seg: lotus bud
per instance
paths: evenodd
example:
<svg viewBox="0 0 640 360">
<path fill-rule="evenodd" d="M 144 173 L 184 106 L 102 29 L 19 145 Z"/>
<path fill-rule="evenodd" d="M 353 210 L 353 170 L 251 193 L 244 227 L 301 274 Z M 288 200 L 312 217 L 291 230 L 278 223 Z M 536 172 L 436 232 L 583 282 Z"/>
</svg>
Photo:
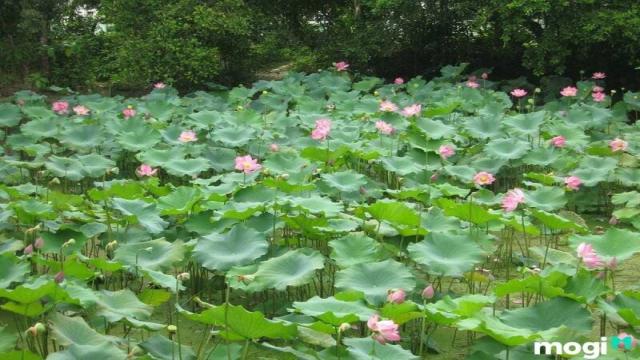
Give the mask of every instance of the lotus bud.
<svg viewBox="0 0 640 360">
<path fill-rule="evenodd" d="M 177 331 L 177 327 L 174 325 L 168 325 L 167 327 L 167 331 L 170 333 L 175 333 Z"/>
<path fill-rule="evenodd" d="M 108 173 L 113 174 L 119 174 L 119 169 L 118 167 L 114 167 L 110 169 L 109 168 Z"/>
<path fill-rule="evenodd" d="M 351 327 L 352 326 L 348 323 L 341 323 L 338 330 L 342 333 L 350 329 Z"/>
<path fill-rule="evenodd" d="M 236 108 L 236 111 L 242 111 L 244 109 L 242 105 L 238 105 Z"/>
<path fill-rule="evenodd" d="M 269 93 L 267 90 L 263 90 L 262 93 L 262 95 L 265 95 Z"/>
<path fill-rule="evenodd" d="M 31 255 L 33 253 L 34 249 L 32 244 L 30 244 L 24 248 L 23 251 L 24 255 Z"/>
<path fill-rule="evenodd" d="M 41 249 L 44 245 L 44 239 L 41 237 L 37 237 L 34 243 L 35 250 L 36 249 Z"/>
<path fill-rule="evenodd" d="M 138 346 L 134 346 L 131 350 L 129 354 L 128 353 L 128 358 L 132 358 L 137 357 L 144 354 L 144 350 Z"/>
<path fill-rule="evenodd" d="M 177 275 L 177 279 L 181 281 L 186 281 L 190 279 L 190 273 L 186 272 L 184 272 Z"/>
<path fill-rule="evenodd" d="M 534 91 L 534 93 L 540 93 L 543 91 L 539 88 L 535 88 Z"/>
<path fill-rule="evenodd" d="M 65 277 L 64 273 L 65 272 L 61 271 L 57 273 L 54 278 L 54 281 L 59 284 L 63 282 Z"/>
<path fill-rule="evenodd" d="M 76 242 L 75 239 L 72 238 L 70 239 L 62 245 L 63 248 L 75 245 Z"/>
<path fill-rule="evenodd" d="M 617 91 L 612 89 L 610 93 L 612 94 L 612 95 L 616 93 Z"/>
<path fill-rule="evenodd" d="M 527 103 L 532 105 L 534 104 L 534 100 L 533 98 L 529 98 L 527 101 Z"/>
<path fill-rule="evenodd" d="M 107 251 L 115 249 L 118 245 L 118 244 L 117 240 L 113 240 L 107 244 L 105 248 Z"/>
<path fill-rule="evenodd" d="M 388 291 L 387 301 L 391 303 L 400 304 L 402 304 L 405 300 L 406 295 L 404 291 L 402 289 L 398 289 L 396 290 L 392 290 Z"/>
<path fill-rule="evenodd" d="M 27 329 L 26 333 L 27 333 L 35 337 L 36 336 L 46 333 L 46 329 L 47 330 L 45 325 L 39 322 L 35 324 Z"/>
<path fill-rule="evenodd" d="M 609 221 L 609 224 L 612 225 L 616 225 L 618 224 L 618 220 L 616 216 L 612 216 Z"/>
<path fill-rule="evenodd" d="M 58 177 L 54 177 L 49 183 L 51 185 L 59 185 L 60 183 L 60 181 Z"/>
<path fill-rule="evenodd" d="M 282 175 L 281 173 L 281 177 L 283 180 L 287 180 L 289 178 L 289 174 L 287 173 L 283 173 Z"/>
<path fill-rule="evenodd" d="M 271 143 L 273 144 L 270 144 L 270 150 L 273 152 L 278 152 L 279 150 L 279 145 L 275 143 Z"/>
<path fill-rule="evenodd" d="M 367 193 L 367 189 L 366 191 L 365 187 L 361 186 L 359 189 L 359 193 L 362 195 L 365 195 Z"/>
<path fill-rule="evenodd" d="M 423 298 L 428 300 L 433 298 L 435 294 L 435 291 L 432 285 L 428 285 L 422 292 L 422 294 L 421 294 Z"/>
<path fill-rule="evenodd" d="M 379 96 L 379 92 L 378 91 L 374 91 L 374 96 Z"/>
</svg>

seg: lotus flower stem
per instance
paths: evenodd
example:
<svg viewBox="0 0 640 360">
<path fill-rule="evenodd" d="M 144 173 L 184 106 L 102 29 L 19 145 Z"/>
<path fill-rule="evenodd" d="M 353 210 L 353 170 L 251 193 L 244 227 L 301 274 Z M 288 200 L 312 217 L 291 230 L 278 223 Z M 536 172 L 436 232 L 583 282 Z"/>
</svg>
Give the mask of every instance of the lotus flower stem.
<svg viewBox="0 0 640 360">
<path fill-rule="evenodd" d="M 422 357 L 425 337 L 426 325 L 426 316 L 427 318 L 426 309 L 426 300 L 423 300 L 423 315 L 421 321 L 420 339 L 418 356 Z"/>
<path fill-rule="evenodd" d="M 178 355 L 180 360 L 182 360 L 181 341 L 181 331 L 179 323 L 179 316 L 177 307 L 176 308 L 175 313 L 176 332 L 176 336 L 178 344 Z M 180 285 L 180 281 L 177 277 L 176 280 L 176 306 L 178 306 L 180 305 L 179 299 Z"/>
<path fill-rule="evenodd" d="M 227 360 L 231 360 L 231 353 L 230 342 L 228 338 L 229 334 L 228 316 L 229 306 L 230 290 L 230 286 L 231 285 L 227 284 L 225 291 L 225 309 L 224 316 L 225 326 L 225 330 L 227 334 L 226 340 L 226 344 Z"/>
</svg>

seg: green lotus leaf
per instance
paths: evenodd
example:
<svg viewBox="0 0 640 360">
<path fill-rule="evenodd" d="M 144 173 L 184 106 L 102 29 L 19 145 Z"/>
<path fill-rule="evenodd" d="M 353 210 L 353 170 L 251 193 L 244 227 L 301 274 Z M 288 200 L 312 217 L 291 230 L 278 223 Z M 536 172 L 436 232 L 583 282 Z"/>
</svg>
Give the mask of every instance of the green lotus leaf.
<svg viewBox="0 0 640 360">
<path fill-rule="evenodd" d="M 422 242 L 410 244 L 407 249 L 412 259 L 426 268 L 428 273 L 438 276 L 452 276 L 457 277 L 462 276 L 464 272 L 471 270 L 473 266 L 483 260 L 485 253 L 475 242 L 466 235 L 451 233 L 429 233 Z"/>
<path fill-rule="evenodd" d="M 441 299 L 434 303 L 425 304 L 425 310 L 433 321 L 439 324 L 449 325 L 460 319 L 472 316 L 495 302 L 495 298 L 488 296 L 476 294 L 466 294 L 454 299 L 447 295 Z"/>
<path fill-rule="evenodd" d="M 560 152 L 551 148 L 541 147 L 532 150 L 527 153 L 522 159 L 524 163 L 531 165 L 547 166 L 555 162 L 560 156 Z"/>
<path fill-rule="evenodd" d="M 240 275 L 246 276 L 248 275 L 253 279 L 246 283 L 235 281 L 231 286 L 251 292 L 256 292 L 273 288 L 277 290 L 284 290 L 290 286 L 298 286 L 307 284 L 311 281 L 316 271 L 324 267 L 324 258 L 318 251 L 306 248 L 295 249 L 278 256 L 264 261 L 253 267 L 237 268 L 227 274 L 227 278 L 236 277 Z"/>
<path fill-rule="evenodd" d="M 268 249 L 268 245 L 265 234 L 257 231 L 242 224 L 234 226 L 230 231 L 224 234 L 211 234 L 200 239 L 196 245 L 193 252 L 193 258 L 204 267 L 210 270 L 216 270 L 225 271 L 235 266 L 241 266 L 249 264 L 266 253 Z"/>
<path fill-rule="evenodd" d="M 88 149 L 99 147 L 103 141 L 102 136 L 103 131 L 101 127 L 97 125 L 77 125 L 75 126 L 68 126 L 61 132 L 60 137 L 61 141 L 73 148 Z"/>
<path fill-rule="evenodd" d="M 505 138 L 503 139 L 495 139 L 489 142 L 485 147 L 486 152 L 491 156 L 500 159 L 511 160 L 520 158 L 526 154 L 530 147 L 528 142 L 512 138 Z"/>
<path fill-rule="evenodd" d="M 167 195 L 158 198 L 158 208 L 162 215 L 175 215 L 186 214 L 192 211 L 195 204 L 201 200 L 202 195 L 199 189 L 192 187 L 180 186 Z"/>
<path fill-rule="evenodd" d="M 131 200 L 120 198 L 113 198 L 113 205 L 114 209 L 119 210 L 124 215 L 133 220 L 137 220 L 145 229 L 154 234 L 161 232 L 168 224 L 160 216 L 155 204 L 151 204 L 141 200 Z"/>
<path fill-rule="evenodd" d="M 26 123 L 21 126 L 21 130 L 22 134 L 36 139 L 45 138 L 51 138 L 56 136 L 60 130 L 58 125 L 55 121 L 47 120 L 33 120 Z"/>
<path fill-rule="evenodd" d="M 31 271 L 28 263 L 24 262 L 20 262 L 18 258 L 14 256 L 4 255 L 6 256 L 0 256 L 0 288 L 5 288 L 9 287 L 13 283 L 18 282 L 22 282 L 27 274 Z M 4 351 L 1 348 L 0 351 Z"/>
<path fill-rule="evenodd" d="M 559 209 L 565 205 L 567 201 L 563 189 L 556 187 L 551 187 L 543 186 L 533 190 L 525 190 L 525 203 L 529 206 L 548 212 Z"/>
<path fill-rule="evenodd" d="M 606 302 L 602 299 L 598 300 L 598 304 L 601 309 L 609 315 L 611 316 L 612 320 L 621 320 L 623 322 L 635 327 L 640 325 L 640 297 L 637 292 L 631 291 L 626 291 L 616 295 L 612 301 Z"/>
<path fill-rule="evenodd" d="M 347 301 L 339 300 L 334 297 L 322 298 L 316 296 L 303 302 L 293 302 L 294 309 L 303 314 L 310 316 L 337 327 L 346 322 L 351 323 L 359 321 L 365 321 L 376 312 L 372 309 L 368 308 L 364 302 L 360 301 Z"/>
<path fill-rule="evenodd" d="M 43 232 L 39 235 L 44 239 L 44 245 L 41 251 L 44 253 L 60 253 L 67 255 L 79 252 L 85 245 L 87 238 L 83 233 L 69 229 L 60 229 L 54 233 L 48 232 Z M 75 243 L 68 243 L 72 238 Z M 67 243 L 67 245 L 63 244 Z"/>
<path fill-rule="evenodd" d="M 571 294 L 575 300 L 588 303 L 592 303 L 597 298 L 609 290 L 602 280 L 595 277 L 589 272 L 585 270 L 581 270 L 574 276 L 569 279 L 564 289 L 566 294 Z"/>
<path fill-rule="evenodd" d="M 503 344 L 510 346 L 515 346 L 529 343 L 539 338 L 539 336 L 536 332 L 526 328 L 520 328 L 507 325 L 497 318 L 481 312 L 479 312 L 472 317 L 461 320 L 457 322 L 458 329 L 465 330 L 469 330 L 485 334 L 489 336 Z"/>
<path fill-rule="evenodd" d="M 94 178 L 101 177 L 105 175 L 109 170 L 115 166 L 115 162 L 112 160 L 97 154 L 94 153 L 86 155 L 78 155 L 77 158 L 82 165 L 82 173 L 86 176 Z"/>
<path fill-rule="evenodd" d="M 174 293 L 185 290 L 185 288 L 178 279 L 174 276 L 166 274 L 160 271 L 151 270 L 147 268 L 144 268 L 140 270 L 146 279 L 147 279 L 152 283 L 156 285 L 169 290 Z"/>
<path fill-rule="evenodd" d="M 554 272 L 546 276 L 529 276 L 522 279 L 512 279 L 502 284 L 497 285 L 495 289 L 495 295 L 501 297 L 510 294 L 518 293 L 539 294 L 548 298 L 559 296 L 564 294 L 563 288 L 567 282 L 567 276 L 559 272 Z"/>
<path fill-rule="evenodd" d="M 355 192 L 359 190 L 362 186 L 366 185 L 367 181 L 365 176 L 356 172 L 352 170 L 343 171 L 327 174 L 322 174 L 322 179 L 331 187 L 339 191 L 344 192 Z"/>
<path fill-rule="evenodd" d="M 455 218 L 444 215 L 443 210 L 437 207 L 433 207 L 421 215 L 421 227 L 422 227 L 430 232 L 446 232 L 455 230 L 460 229 L 460 222 Z"/>
<path fill-rule="evenodd" d="M 213 169 L 219 172 L 233 170 L 235 165 L 234 160 L 236 157 L 236 152 L 232 149 L 225 148 L 221 147 L 207 147 L 203 153 L 203 157 L 208 160 L 210 164 Z"/>
<path fill-rule="evenodd" d="M 415 286 L 415 281 L 414 277 L 408 269 L 402 264 L 391 259 L 379 262 L 361 263 L 336 272 L 336 288 L 360 291 L 365 294 L 365 297 L 368 302 L 375 305 L 380 305 L 385 301 L 389 290 L 396 289 L 402 289 L 406 292 L 412 291 Z"/>
<path fill-rule="evenodd" d="M 106 348 L 111 348 L 109 352 L 117 351 L 121 358 L 125 358 L 126 354 L 117 348 L 115 344 L 116 338 L 101 334 L 94 330 L 80 317 L 68 317 L 61 314 L 55 311 L 50 317 L 52 333 L 52 337 L 56 340 L 57 344 L 64 346 L 79 346 L 84 347 L 77 350 L 91 351 L 94 348 L 99 348 L 103 347 L 107 344 Z"/>
<path fill-rule="evenodd" d="M 40 277 L 34 281 L 22 284 L 12 289 L 8 289 L 0 288 L 0 297 L 24 304 L 32 304 L 44 297 L 53 293 L 57 290 L 59 290 L 54 282 L 44 277 Z"/>
<path fill-rule="evenodd" d="M 31 222 L 35 220 L 55 219 L 56 215 L 53 208 L 50 204 L 46 203 L 33 199 L 29 199 L 27 200 L 21 200 L 13 203 L 13 208 L 17 216 L 22 219 L 26 222 Z"/>
<path fill-rule="evenodd" d="M 579 332 L 587 333 L 591 331 L 593 320 L 590 312 L 584 308 L 582 304 L 573 300 L 561 297 L 555 297 L 555 298 L 539 303 L 530 307 L 511 310 L 503 312 L 500 317 L 504 324 L 517 328 L 527 329 L 532 331 L 549 333 L 561 327 L 566 327 Z"/>
<path fill-rule="evenodd" d="M 409 351 L 403 348 L 399 345 L 388 344 L 382 345 L 378 343 L 370 337 L 364 338 L 345 338 L 344 342 L 351 357 L 356 360 L 377 360 L 400 359 L 407 360 L 420 359 Z"/>
<path fill-rule="evenodd" d="M 620 168 L 616 170 L 615 178 L 619 181 L 626 186 L 636 186 L 640 185 L 640 169 Z"/>
<path fill-rule="evenodd" d="M 183 160 L 185 155 L 183 150 L 173 148 L 175 149 L 148 149 L 138 154 L 137 156 L 140 161 L 148 164 L 152 166 L 163 166 L 172 163 L 176 161 Z M 138 140 L 136 138 L 136 143 Z"/>
<path fill-rule="evenodd" d="M 193 350 L 190 346 L 182 345 L 163 336 L 159 335 L 155 335 L 138 344 L 139 346 L 155 359 L 160 360 L 175 360 L 180 352 L 183 360 L 196 360 L 196 356 Z M 178 347 L 181 347 L 180 351 L 178 351 Z"/>
<path fill-rule="evenodd" d="M 15 332 L 10 332 L 6 326 L 0 326 L 0 353 L 3 353 L 13 349 L 15 347 L 18 336 Z"/>
<path fill-rule="evenodd" d="M 574 235 L 569 238 L 570 243 L 575 247 L 584 242 L 592 245 L 597 254 L 604 257 L 609 258 L 615 257 L 618 261 L 622 261 L 632 257 L 635 253 L 640 252 L 640 233 L 618 228 L 609 228 L 603 235 Z"/>
<path fill-rule="evenodd" d="M 111 291 L 103 290 L 97 294 L 97 306 L 96 315 L 103 316 L 108 322 L 116 322 L 126 318 L 141 320 L 148 318 L 152 313 L 152 308 L 140 301 L 132 291 L 127 289 L 116 291 Z"/>
<path fill-rule="evenodd" d="M 179 108 L 167 101 L 157 100 L 153 100 L 146 102 L 145 106 L 151 116 L 163 122 L 169 121 L 172 117 L 175 109 Z"/>
<path fill-rule="evenodd" d="M 584 233 L 589 230 L 583 225 L 569 219 L 563 217 L 559 215 L 544 211 L 543 210 L 531 209 L 532 216 L 542 223 L 545 226 L 550 229 L 557 230 L 571 230 L 575 231 L 579 233 Z"/>
<path fill-rule="evenodd" d="M 213 131 L 211 135 L 212 140 L 220 142 L 225 145 L 233 148 L 237 147 L 241 147 L 249 143 L 254 137 L 254 130 L 250 128 L 246 127 L 225 127 L 225 128 Z"/>
<path fill-rule="evenodd" d="M 342 209 L 341 204 L 333 202 L 329 198 L 321 197 L 316 195 L 312 195 L 312 196 L 304 198 L 299 198 L 297 197 L 289 199 L 290 204 L 295 207 L 299 207 L 308 212 L 313 213 L 324 213 L 327 217 L 336 216 Z"/>
<path fill-rule="evenodd" d="M 399 225 L 413 227 L 418 227 L 420 224 L 420 216 L 416 211 L 405 204 L 406 203 L 390 200 L 380 200 L 365 209 L 376 219 L 380 221 L 386 221 L 397 226 Z"/>
<path fill-rule="evenodd" d="M 502 135 L 501 124 L 501 120 L 499 117 L 491 116 L 484 116 L 480 117 L 472 117 L 467 120 L 464 125 L 465 129 L 468 130 L 471 135 L 476 138 L 485 139 L 492 138 L 496 138 Z"/>
<path fill-rule="evenodd" d="M 380 260 L 380 246 L 375 240 L 367 236 L 363 233 L 353 233 L 331 241 L 327 244 L 332 248 L 331 257 L 339 267 L 344 268 L 361 263 L 374 262 Z"/>
<path fill-rule="evenodd" d="M 74 181 L 78 181 L 84 178 L 83 167 L 82 163 L 77 159 L 54 156 L 50 156 L 48 160 L 45 163 L 45 167 L 53 174 L 58 177 L 68 178 L 70 180 Z"/>
<path fill-rule="evenodd" d="M 608 181 L 610 176 L 617 166 L 617 160 L 613 158 L 590 156 L 585 156 L 580 163 L 579 167 L 576 170 L 572 171 L 572 175 L 578 176 L 586 186 L 593 186 L 599 183 L 599 182 Z"/>
<path fill-rule="evenodd" d="M 475 224 L 484 224 L 493 220 L 499 220 L 501 216 L 490 212 L 485 208 L 479 205 L 469 202 L 457 202 L 454 200 L 443 198 L 441 198 L 436 200 L 435 204 L 441 208 L 446 216 L 453 216 L 465 221 L 469 221 Z"/>
<path fill-rule="evenodd" d="M 520 114 L 506 118 L 503 123 L 520 133 L 531 136 L 535 136 L 538 132 L 540 127 L 543 123 L 546 115 L 546 111 L 538 111 L 525 114 Z"/>
<path fill-rule="evenodd" d="M 173 160 L 169 162 L 161 165 L 169 174 L 177 176 L 196 176 L 201 173 L 209 169 L 210 165 L 208 161 L 203 158 L 197 158 L 193 159 L 187 159 Z"/>
<path fill-rule="evenodd" d="M 455 129 L 453 126 L 447 125 L 441 122 L 442 121 L 421 118 L 416 121 L 417 127 L 425 133 L 427 137 L 432 139 L 451 138 L 455 133 Z"/>
<path fill-rule="evenodd" d="M 127 126 L 122 128 L 116 138 L 119 144 L 125 149 L 134 152 L 150 149 L 159 142 L 161 137 L 159 132 L 150 126 L 142 122 L 126 122 Z"/>
<path fill-rule="evenodd" d="M 231 305 L 222 305 L 210 308 L 200 313 L 192 313 L 185 310 L 180 310 L 180 314 L 193 321 L 210 325 L 221 326 L 228 324 L 230 332 L 229 336 L 239 336 L 245 339 L 258 339 L 262 338 L 281 339 L 290 339 L 296 336 L 298 327 L 294 324 L 286 324 L 282 322 L 266 319 L 263 313 L 257 312 L 250 312 L 241 306 Z"/>
<path fill-rule="evenodd" d="M 21 121 L 22 115 L 19 107 L 15 105 L 8 103 L 2 103 L 0 106 L 0 127 L 11 127 L 15 126 Z"/>
<path fill-rule="evenodd" d="M 389 171 L 397 173 L 398 175 L 405 176 L 409 174 L 421 172 L 424 168 L 424 167 L 408 156 L 402 157 L 393 157 L 383 158 L 381 161 L 385 169 Z"/>
<path fill-rule="evenodd" d="M 115 252 L 114 260 L 133 268 L 138 267 L 150 270 L 160 270 L 170 268 L 177 262 L 183 259 L 185 250 L 183 244 L 179 241 L 171 243 L 161 238 L 155 240 L 140 242 L 123 244 L 118 247 Z"/>
</svg>

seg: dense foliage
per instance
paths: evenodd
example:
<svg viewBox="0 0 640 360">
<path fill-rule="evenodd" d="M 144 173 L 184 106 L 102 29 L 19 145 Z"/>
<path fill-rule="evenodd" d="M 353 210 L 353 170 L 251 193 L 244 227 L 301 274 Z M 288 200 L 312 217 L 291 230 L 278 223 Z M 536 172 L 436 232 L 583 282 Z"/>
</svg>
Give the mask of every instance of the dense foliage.
<svg viewBox="0 0 640 360">
<path fill-rule="evenodd" d="M 511 0 L 353 0 L 294 1 L 286 0 L 179 0 L 175 1 L 155 0 L 1 0 L 0 5 L 0 69 L 7 82 L 25 77 L 33 86 L 113 86 L 143 89 L 158 80 L 169 82 L 181 90 L 203 89 L 211 82 L 234 84 L 250 79 L 258 71 L 288 63 L 302 70 L 313 71 L 321 65 L 338 58 L 349 61 L 356 70 L 390 79 L 396 76 L 436 75 L 439 68 L 447 64 L 468 62 L 477 68 L 491 68 L 503 79 L 527 74 L 535 76 L 562 75 L 577 78 L 580 71 L 608 70 L 611 85 L 638 88 L 634 68 L 640 64 L 640 3 L 626 0 L 539 0 L 533 1 Z"/>
<path fill-rule="evenodd" d="M 639 93 L 628 93 L 613 109 L 604 91 L 605 73 L 564 88 L 544 105 L 532 100 L 541 94 L 520 89 L 498 90 L 490 79 L 462 76 L 463 67 L 447 67 L 432 82 L 417 78 L 387 83 L 376 77 L 353 78 L 346 63 L 337 63 L 336 70 L 290 75 L 281 81 L 259 81 L 251 87 L 179 97 L 173 88 L 160 83 L 141 99 L 78 94 L 50 100 L 30 91 L 17 92 L 10 103 L 0 104 L 0 296 L 0 359 L 252 359 L 256 358 L 345 359 L 415 359 L 429 352 L 443 351 L 445 359 L 529 358 L 533 341 L 577 341 L 609 336 L 637 336 L 640 308 L 632 257 L 640 251 L 638 125 L 629 123 L 627 113 L 640 109 Z M 640 358 L 640 351 L 610 351 L 607 359 Z"/>
</svg>

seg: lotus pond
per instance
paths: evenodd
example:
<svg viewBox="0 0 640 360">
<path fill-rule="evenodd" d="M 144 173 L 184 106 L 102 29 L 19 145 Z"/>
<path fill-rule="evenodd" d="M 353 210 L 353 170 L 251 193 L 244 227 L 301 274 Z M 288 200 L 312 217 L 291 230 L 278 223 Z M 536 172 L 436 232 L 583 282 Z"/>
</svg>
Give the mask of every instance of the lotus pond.
<svg viewBox="0 0 640 360">
<path fill-rule="evenodd" d="M 179 96 L 173 88 L 160 84 L 139 99 L 70 93 L 53 98 L 22 90 L 0 106 L 0 359 L 320 359 L 534 359 L 534 341 L 599 341 L 601 336 L 638 336 L 640 299 L 634 255 L 640 251 L 640 169 L 636 154 L 640 151 L 640 129 L 631 119 L 640 108 L 638 93 L 626 92 L 615 104 L 605 92 L 604 73 L 557 91 L 503 88 L 484 77 L 467 77 L 463 66 L 443 68 L 441 77 L 386 83 L 381 79 L 350 74 L 347 67 L 310 74 L 291 74 L 279 81 L 258 81 L 255 85 Z M 638 349 L 611 349 L 602 359 L 640 358 Z"/>
</svg>

